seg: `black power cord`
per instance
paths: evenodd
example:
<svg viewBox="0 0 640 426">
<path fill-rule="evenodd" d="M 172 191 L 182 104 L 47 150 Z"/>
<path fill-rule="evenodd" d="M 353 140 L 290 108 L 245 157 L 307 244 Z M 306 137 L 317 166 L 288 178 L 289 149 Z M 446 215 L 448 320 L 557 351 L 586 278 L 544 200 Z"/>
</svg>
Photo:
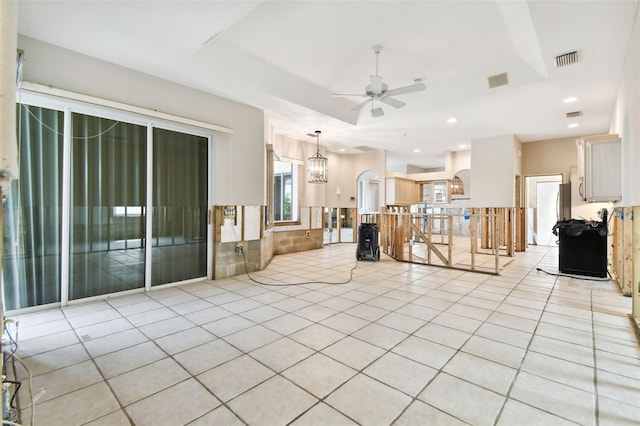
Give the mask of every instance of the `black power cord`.
<svg viewBox="0 0 640 426">
<path fill-rule="evenodd" d="M 246 258 L 244 250 L 241 247 L 240 252 L 243 257 L 245 272 L 249 279 L 254 282 L 261 285 L 272 286 L 291 286 L 313 284 L 341 285 L 347 284 L 351 282 L 353 278 L 353 271 L 358 267 L 358 260 L 354 267 L 350 269 L 349 273 L 350 275 L 348 280 L 341 282 L 312 281 L 305 282 L 289 283 L 270 283 L 262 282 L 252 277 L 248 271 Z"/>
<path fill-rule="evenodd" d="M 607 282 L 611 281 L 611 278 L 587 278 L 580 276 L 568 274 L 558 273 L 549 272 L 540 268 L 536 268 L 536 270 L 553 276 L 566 277 L 572 278 L 580 280 L 590 281 Z"/>
</svg>

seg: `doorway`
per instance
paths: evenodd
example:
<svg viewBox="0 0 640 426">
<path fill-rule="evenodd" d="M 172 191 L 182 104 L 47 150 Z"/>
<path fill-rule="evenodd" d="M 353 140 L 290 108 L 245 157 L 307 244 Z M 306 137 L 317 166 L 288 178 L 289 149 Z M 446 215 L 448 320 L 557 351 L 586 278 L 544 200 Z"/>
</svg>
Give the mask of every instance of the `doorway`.
<svg viewBox="0 0 640 426">
<path fill-rule="evenodd" d="M 527 206 L 527 224 L 528 244 L 547 246 L 552 246 L 556 245 L 557 238 L 552 232 L 553 227 L 561 217 L 562 203 L 561 195 L 562 175 L 551 175 L 547 176 L 531 176 L 526 178 Z"/>
</svg>

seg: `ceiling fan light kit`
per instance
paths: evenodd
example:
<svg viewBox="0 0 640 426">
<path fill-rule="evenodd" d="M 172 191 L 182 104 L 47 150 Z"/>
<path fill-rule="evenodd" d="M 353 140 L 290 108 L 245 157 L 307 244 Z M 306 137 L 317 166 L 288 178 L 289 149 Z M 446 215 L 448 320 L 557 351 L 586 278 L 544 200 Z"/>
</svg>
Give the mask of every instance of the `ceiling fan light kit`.
<svg viewBox="0 0 640 426">
<path fill-rule="evenodd" d="M 427 86 L 419 79 L 415 79 L 414 84 L 407 86 L 393 89 L 389 89 L 387 85 L 383 82 L 382 78 L 378 73 L 378 57 L 383 47 L 377 45 L 372 48 L 376 56 L 376 71 L 375 75 L 370 75 L 370 84 L 366 86 L 364 94 L 335 94 L 332 96 L 347 96 L 366 97 L 368 99 L 352 108 L 351 111 L 358 111 L 370 103 L 372 104 L 371 117 L 379 117 L 384 115 L 383 111 L 381 107 L 373 108 L 374 100 L 396 108 L 401 108 L 406 105 L 405 102 L 395 99 L 394 96 L 397 96 L 425 90 Z"/>
<path fill-rule="evenodd" d="M 307 183 L 327 183 L 328 179 L 328 159 L 320 154 L 319 147 L 319 136 L 322 132 L 320 130 L 316 130 L 313 134 L 309 134 L 307 136 L 316 137 L 316 144 L 317 150 L 315 154 L 307 159 Z"/>
</svg>

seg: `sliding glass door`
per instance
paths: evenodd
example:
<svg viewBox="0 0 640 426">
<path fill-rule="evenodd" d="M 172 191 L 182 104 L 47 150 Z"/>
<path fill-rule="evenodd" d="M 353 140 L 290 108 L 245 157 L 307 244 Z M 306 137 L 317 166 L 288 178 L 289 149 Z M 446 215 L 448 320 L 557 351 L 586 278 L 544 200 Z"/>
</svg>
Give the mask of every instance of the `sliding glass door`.
<svg viewBox="0 0 640 426">
<path fill-rule="evenodd" d="M 156 128 L 153 133 L 153 200 L 152 263 L 151 284 L 156 285 L 196 278 L 205 277 L 207 272 L 207 210 L 208 138 Z"/>
<path fill-rule="evenodd" d="M 208 253 L 209 155 L 211 136 L 177 126 L 172 131 L 159 127 L 140 117 L 98 108 L 67 107 L 63 101 L 46 99 L 45 106 L 61 104 L 59 110 L 24 104 L 18 105 L 18 132 L 20 163 L 20 178 L 12 183 L 12 189 L 3 205 L 3 292 L 5 308 L 11 310 L 52 303 L 70 301 L 159 285 L 206 277 Z"/>
<path fill-rule="evenodd" d="M 72 117 L 71 194 L 71 233 L 69 295 L 70 300 L 144 287 L 145 259 L 144 255 L 146 188 L 146 127 L 97 117 L 74 113 Z"/>
<path fill-rule="evenodd" d="M 5 309 L 10 310 L 30 306 L 59 302 L 61 295 L 61 259 L 62 247 L 61 228 L 64 113 L 56 110 L 25 105 L 19 105 L 17 110 L 20 178 L 12 182 L 12 188 L 3 204 L 3 300 Z"/>
</svg>

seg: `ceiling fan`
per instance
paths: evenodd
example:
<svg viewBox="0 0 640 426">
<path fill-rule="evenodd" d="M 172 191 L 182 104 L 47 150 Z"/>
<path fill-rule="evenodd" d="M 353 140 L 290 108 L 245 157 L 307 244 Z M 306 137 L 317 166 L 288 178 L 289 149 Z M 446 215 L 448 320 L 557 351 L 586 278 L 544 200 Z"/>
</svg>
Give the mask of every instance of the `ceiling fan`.
<svg viewBox="0 0 640 426">
<path fill-rule="evenodd" d="M 387 85 L 382 82 L 382 77 L 378 75 L 378 57 L 383 47 L 377 45 L 372 48 L 376 56 L 376 74 L 370 76 L 370 84 L 366 86 L 364 94 L 333 94 L 333 96 L 346 96 L 367 97 L 368 99 L 352 108 L 352 111 L 358 111 L 370 103 L 372 107 L 372 117 L 379 117 L 384 115 L 382 107 L 374 108 L 374 101 L 379 101 L 396 108 L 400 108 L 406 105 L 405 102 L 395 99 L 394 96 L 406 94 L 425 90 L 426 86 L 420 79 L 416 79 L 414 84 L 400 88 L 388 89 Z"/>
</svg>

